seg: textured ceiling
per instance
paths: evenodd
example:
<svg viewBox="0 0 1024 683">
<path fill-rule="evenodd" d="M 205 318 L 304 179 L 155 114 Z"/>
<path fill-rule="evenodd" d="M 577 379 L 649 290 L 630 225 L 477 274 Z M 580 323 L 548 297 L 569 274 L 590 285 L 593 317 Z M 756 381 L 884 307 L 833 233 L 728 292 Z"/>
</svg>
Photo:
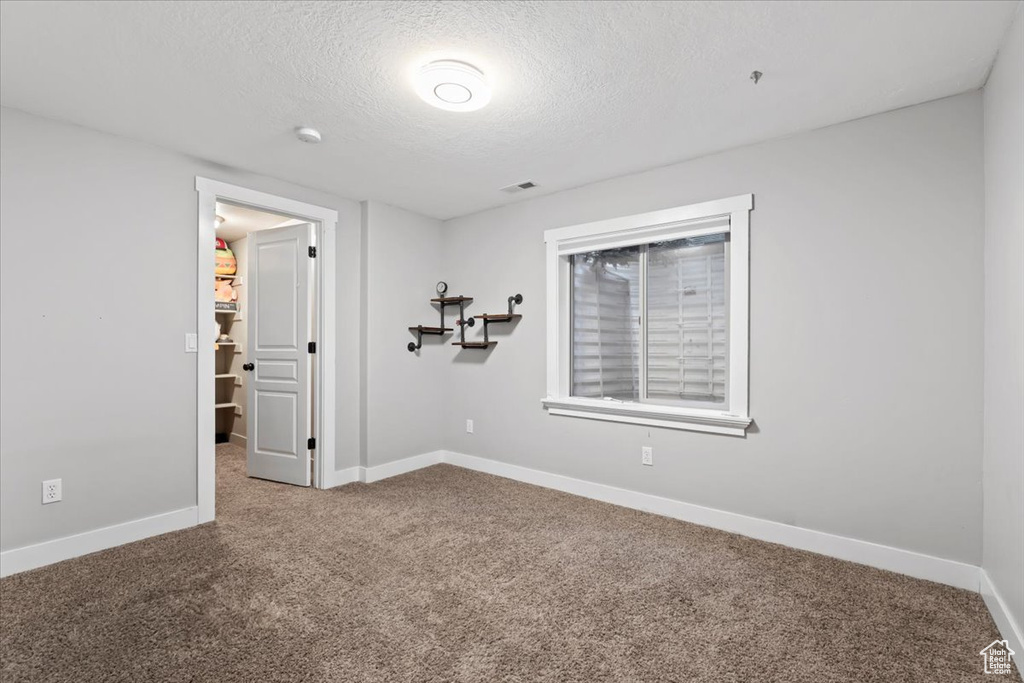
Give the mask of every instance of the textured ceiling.
<svg viewBox="0 0 1024 683">
<path fill-rule="evenodd" d="M 220 163 L 281 178 L 356 199 L 376 199 L 441 219 L 749 143 L 971 90 L 982 85 L 1017 2 L 249 2 L 4 2 L 0 6 L 0 99 L 4 105 L 154 143 Z M 420 102 L 409 84 L 409 67 L 429 54 L 465 58 L 483 68 L 494 80 L 494 98 L 489 107 L 474 113 L 446 113 Z M 325 141 L 316 147 L 297 142 L 291 131 L 299 124 L 318 126 Z M 528 178 L 541 186 L 513 196 L 497 189 Z M 747 77 L 754 68 L 766 74 L 757 87 Z"/>
</svg>

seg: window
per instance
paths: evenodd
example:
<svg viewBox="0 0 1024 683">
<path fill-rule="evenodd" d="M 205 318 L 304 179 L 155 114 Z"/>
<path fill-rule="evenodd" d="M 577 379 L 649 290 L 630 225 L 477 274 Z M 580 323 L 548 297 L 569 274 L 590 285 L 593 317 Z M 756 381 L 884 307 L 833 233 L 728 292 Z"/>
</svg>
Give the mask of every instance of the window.
<svg viewBox="0 0 1024 683">
<path fill-rule="evenodd" d="M 640 329 L 640 276 L 642 251 L 636 247 L 583 253 L 571 256 L 573 272 L 572 331 L 572 395 L 576 396 L 636 401 L 639 397 Z"/>
<path fill-rule="evenodd" d="M 748 217 L 753 199 L 751 194 L 724 200 L 548 231 L 548 395 L 543 401 L 551 414 L 742 435 L 751 421 L 747 413 L 747 357 Z"/>
</svg>

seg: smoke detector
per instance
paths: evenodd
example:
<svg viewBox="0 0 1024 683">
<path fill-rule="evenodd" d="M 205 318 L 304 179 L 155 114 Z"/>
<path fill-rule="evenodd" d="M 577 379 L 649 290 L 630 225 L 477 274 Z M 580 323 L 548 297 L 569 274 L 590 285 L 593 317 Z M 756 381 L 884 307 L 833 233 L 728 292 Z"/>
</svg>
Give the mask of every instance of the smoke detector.
<svg viewBox="0 0 1024 683">
<path fill-rule="evenodd" d="M 474 66 L 465 62 L 453 60 L 436 60 L 428 63 L 419 68 L 414 77 L 415 89 L 420 98 L 432 106 L 448 111 L 468 112 L 477 110 L 487 105 L 491 97 L 491 87 L 483 72 Z"/>
<path fill-rule="evenodd" d="M 309 127 L 300 127 L 296 129 L 296 136 L 300 141 L 311 144 L 317 144 L 322 140 L 320 132 L 316 129 Z"/>
<path fill-rule="evenodd" d="M 537 184 L 532 181 L 527 180 L 519 183 L 514 184 L 501 188 L 501 191 L 508 193 L 515 193 L 530 189 L 537 187 Z"/>
</svg>

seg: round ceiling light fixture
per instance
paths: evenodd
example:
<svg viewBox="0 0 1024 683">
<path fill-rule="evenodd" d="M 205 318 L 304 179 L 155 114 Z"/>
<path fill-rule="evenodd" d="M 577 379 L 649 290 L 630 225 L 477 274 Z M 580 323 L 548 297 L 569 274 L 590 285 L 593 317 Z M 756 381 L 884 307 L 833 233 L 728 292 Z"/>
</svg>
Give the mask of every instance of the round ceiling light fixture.
<svg viewBox="0 0 1024 683">
<path fill-rule="evenodd" d="M 468 63 L 454 60 L 439 60 L 430 62 L 419 68 L 415 75 L 415 85 L 417 93 L 424 101 L 433 106 L 448 111 L 476 111 L 487 105 L 491 98 L 491 87 L 482 71 Z"/>
</svg>

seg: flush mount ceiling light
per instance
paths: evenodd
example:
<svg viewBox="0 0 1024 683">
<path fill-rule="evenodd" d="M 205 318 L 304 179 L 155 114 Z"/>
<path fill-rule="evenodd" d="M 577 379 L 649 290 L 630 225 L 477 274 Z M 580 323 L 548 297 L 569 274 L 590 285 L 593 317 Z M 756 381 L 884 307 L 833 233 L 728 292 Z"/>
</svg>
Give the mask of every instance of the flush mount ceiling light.
<svg viewBox="0 0 1024 683">
<path fill-rule="evenodd" d="M 483 72 L 470 64 L 454 60 L 439 60 L 430 62 L 419 68 L 415 75 L 415 85 L 417 93 L 424 101 L 433 106 L 448 111 L 474 111 L 486 106 L 491 97 L 491 88 Z"/>
</svg>

